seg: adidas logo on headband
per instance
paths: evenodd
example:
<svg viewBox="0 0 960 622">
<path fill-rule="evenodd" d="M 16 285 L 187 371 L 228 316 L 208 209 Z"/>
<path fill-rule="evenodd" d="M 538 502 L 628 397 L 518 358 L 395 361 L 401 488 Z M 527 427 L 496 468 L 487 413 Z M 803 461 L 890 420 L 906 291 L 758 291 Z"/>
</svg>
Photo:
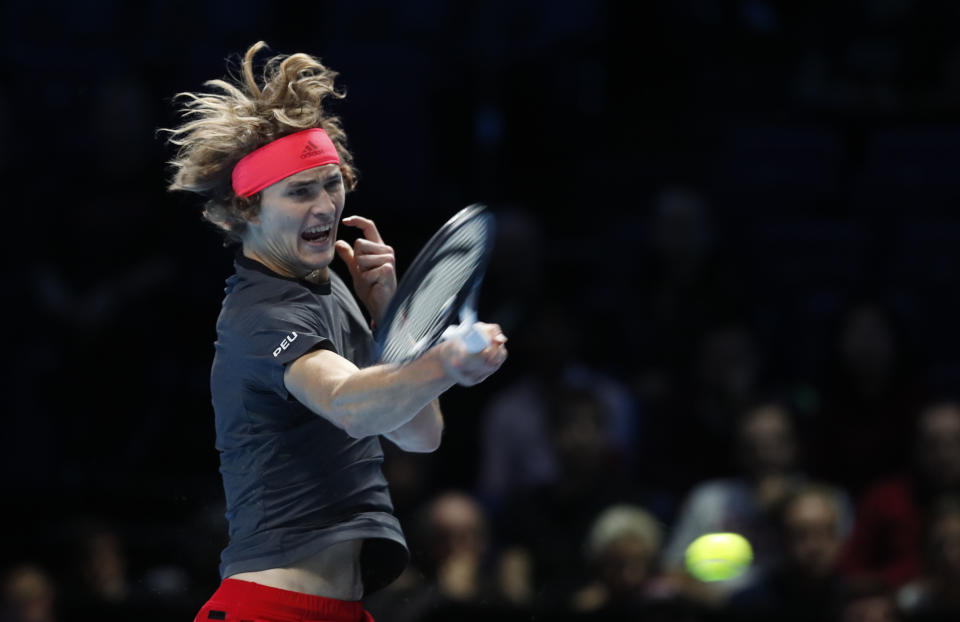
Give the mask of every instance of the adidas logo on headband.
<svg viewBox="0 0 960 622">
<path fill-rule="evenodd" d="M 301 153 L 300 158 L 304 159 L 312 157 L 321 153 L 322 149 L 312 141 L 309 139 Z"/>
</svg>

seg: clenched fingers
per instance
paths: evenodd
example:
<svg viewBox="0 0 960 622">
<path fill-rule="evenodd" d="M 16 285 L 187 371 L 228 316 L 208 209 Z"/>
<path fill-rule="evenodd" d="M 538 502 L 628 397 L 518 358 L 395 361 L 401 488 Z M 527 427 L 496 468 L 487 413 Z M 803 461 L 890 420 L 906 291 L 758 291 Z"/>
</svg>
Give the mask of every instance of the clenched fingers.
<svg viewBox="0 0 960 622">
<path fill-rule="evenodd" d="M 366 269 L 359 274 L 357 278 L 370 285 L 380 282 L 391 282 L 395 277 L 395 269 L 393 263 L 386 263 L 377 267 Z"/>
<path fill-rule="evenodd" d="M 362 254 L 394 254 L 394 249 L 388 245 L 381 242 L 375 242 L 362 238 L 357 238 L 354 242 L 353 246 L 355 253 Z"/>
<path fill-rule="evenodd" d="M 387 264 L 395 265 L 395 258 L 393 254 L 360 254 L 354 253 L 354 259 L 359 268 L 363 269 L 363 270 L 375 268 Z"/>
</svg>

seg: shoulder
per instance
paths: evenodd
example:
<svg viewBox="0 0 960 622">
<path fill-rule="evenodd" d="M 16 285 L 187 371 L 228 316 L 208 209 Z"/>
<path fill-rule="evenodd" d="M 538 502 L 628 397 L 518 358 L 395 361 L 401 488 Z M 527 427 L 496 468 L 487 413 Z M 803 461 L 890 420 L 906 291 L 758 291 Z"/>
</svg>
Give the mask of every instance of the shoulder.
<svg viewBox="0 0 960 622">
<path fill-rule="evenodd" d="M 274 353 L 280 348 L 286 350 L 287 343 L 299 339 L 304 343 L 311 340 L 302 337 L 314 336 L 320 340 L 329 338 L 337 324 L 318 296 L 313 295 L 307 287 L 296 282 L 256 274 L 250 275 L 239 273 L 232 288 L 228 289 L 217 324 L 218 349 L 224 353 L 250 354 Z"/>
<path fill-rule="evenodd" d="M 330 272 L 330 292 L 332 296 L 340 305 L 345 307 L 350 310 L 356 309 L 359 313 L 359 307 L 349 287 L 339 275 L 331 269 Z"/>
<path fill-rule="evenodd" d="M 272 277 L 249 269 L 238 268 L 238 272 L 229 279 L 222 310 L 241 322 L 269 318 L 280 319 L 299 309 L 306 309 L 316 305 L 316 298 L 305 285 L 292 280 Z"/>
<path fill-rule="evenodd" d="M 285 324 L 292 322 L 299 324 L 310 321 L 315 315 L 312 310 L 316 305 L 309 299 L 286 287 L 282 291 L 265 288 L 252 288 L 261 290 L 244 292 L 242 297 L 225 300 L 218 325 L 219 329 L 231 328 L 248 334 L 275 324 L 280 328 Z"/>
<path fill-rule="evenodd" d="M 352 300 L 352 295 L 350 292 L 349 288 L 341 277 L 331 268 L 329 271 L 331 292 L 335 297 L 340 298 L 346 297 Z"/>
<path fill-rule="evenodd" d="M 339 275 L 331 269 L 330 272 L 330 293 L 337 306 L 351 318 L 353 322 L 362 328 L 363 332 L 369 333 L 369 325 L 359 305 L 353 295 L 350 289 Z"/>
<path fill-rule="evenodd" d="M 231 277 L 232 287 L 228 288 L 226 300 L 238 305 L 251 305 L 259 302 L 273 304 L 288 302 L 307 301 L 312 298 L 312 293 L 305 284 L 292 279 L 288 279 L 267 275 L 253 270 L 238 268 L 237 274 Z"/>
</svg>

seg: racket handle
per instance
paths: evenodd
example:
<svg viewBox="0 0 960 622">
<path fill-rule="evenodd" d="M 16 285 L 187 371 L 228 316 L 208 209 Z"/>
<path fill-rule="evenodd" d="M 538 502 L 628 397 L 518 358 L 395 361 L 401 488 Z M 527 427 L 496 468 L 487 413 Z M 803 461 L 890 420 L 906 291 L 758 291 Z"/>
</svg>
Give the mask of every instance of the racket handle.
<svg viewBox="0 0 960 622">
<path fill-rule="evenodd" d="M 442 340 L 459 339 L 469 354 L 474 354 L 486 348 L 490 343 L 486 336 L 478 330 L 473 322 L 470 322 L 448 327 L 442 336 Z"/>
<path fill-rule="evenodd" d="M 475 325 L 471 325 L 460 338 L 469 353 L 473 354 L 481 351 L 487 347 L 490 343 L 486 336 L 478 330 L 476 329 Z"/>
</svg>

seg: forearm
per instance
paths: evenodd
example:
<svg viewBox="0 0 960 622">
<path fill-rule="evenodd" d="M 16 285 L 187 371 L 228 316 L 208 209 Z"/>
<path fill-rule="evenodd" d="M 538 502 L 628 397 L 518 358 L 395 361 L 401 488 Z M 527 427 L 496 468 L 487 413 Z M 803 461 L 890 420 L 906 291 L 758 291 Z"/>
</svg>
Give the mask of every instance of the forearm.
<svg viewBox="0 0 960 622">
<path fill-rule="evenodd" d="M 471 386 L 482 381 L 501 366 L 507 355 L 504 345 L 506 339 L 496 325 L 477 323 L 486 334 L 491 344 L 479 352 L 470 352 L 459 340 L 449 340 L 436 345 L 417 359 L 402 365 L 378 365 L 360 370 L 350 361 L 329 350 L 320 349 L 309 352 L 287 365 L 284 374 L 284 384 L 289 393 L 310 410 L 327 419 L 355 438 L 389 434 L 414 419 L 437 397 L 455 384 Z M 430 408 L 403 436 L 410 434 L 423 435 L 430 442 L 439 442 L 439 434 L 442 430 L 442 419 L 438 409 Z"/>
<path fill-rule="evenodd" d="M 436 398 L 455 383 L 444 370 L 435 348 L 419 358 L 404 365 L 376 365 L 362 370 L 331 352 L 319 351 L 297 361 L 289 367 L 285 375 L 285 383 L 292 394 L 307 407 L 334 423 L 356 438 L 390 433 L 411 421 Z"/>
<path fill-rule="evenodd" d="M 455 384 L 446 375 L 441 364 L 429 354 L 404 365 L 380 365 L 360 370 L 344 379 L 333 389 L 330 407 L 331 413 L 351 435 L 358 437 L 390 433 L 408 423 L 441 394 Z"/>
</svg>

